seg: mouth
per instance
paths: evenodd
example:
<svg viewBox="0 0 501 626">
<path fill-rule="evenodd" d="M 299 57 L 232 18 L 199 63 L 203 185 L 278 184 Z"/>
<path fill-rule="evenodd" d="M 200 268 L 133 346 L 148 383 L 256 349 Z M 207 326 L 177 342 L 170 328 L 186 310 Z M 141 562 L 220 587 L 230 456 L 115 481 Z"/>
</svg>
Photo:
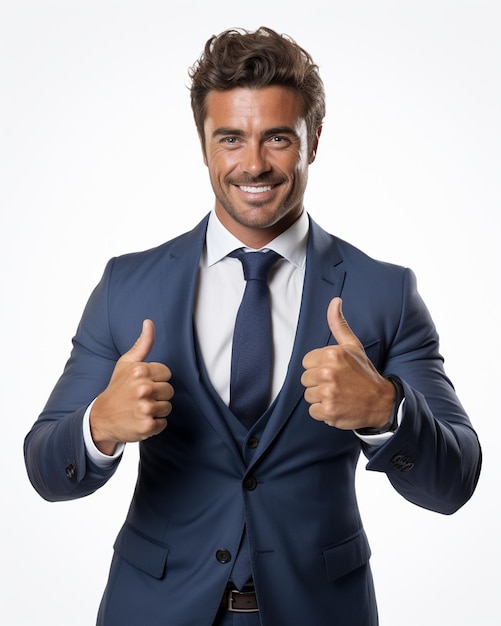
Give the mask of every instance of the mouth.
<svg viewBox="0 0 501 626">
<path fill-rule="evenodd" d="M 240 190 L 246 193 L 255 194 L 265 193 L 270 191 L 273 189 L 273 185 L 250 186 L 246 185 L 240 185 L 238 186 Z"/>
</svg>

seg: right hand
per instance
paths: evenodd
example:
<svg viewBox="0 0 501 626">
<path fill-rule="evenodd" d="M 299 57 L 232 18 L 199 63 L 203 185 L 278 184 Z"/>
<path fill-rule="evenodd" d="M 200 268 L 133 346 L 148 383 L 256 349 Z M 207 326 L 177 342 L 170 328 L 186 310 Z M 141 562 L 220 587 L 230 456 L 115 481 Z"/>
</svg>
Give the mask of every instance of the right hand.
<svg viewBox="0 0 501 626">
<path fill-rule="evenodd" d="M 169 382 L 171 375 L 169 368 L 160 362 L 144 362 L 155 342 L 155 326 L 151 320 L 144 320 L 142 331 L 132 348 L 118 359 L 108 386 L 95 400 L 90 415 L 90 424 L 93 441 L 99 450 L 105 454 L 112 455 L 118 443 L 142 441 L 163 431 L 167 425 L 167 417 L 173 408 L 170 401 L 174 394 L 174 390 Z"/>
</svg>

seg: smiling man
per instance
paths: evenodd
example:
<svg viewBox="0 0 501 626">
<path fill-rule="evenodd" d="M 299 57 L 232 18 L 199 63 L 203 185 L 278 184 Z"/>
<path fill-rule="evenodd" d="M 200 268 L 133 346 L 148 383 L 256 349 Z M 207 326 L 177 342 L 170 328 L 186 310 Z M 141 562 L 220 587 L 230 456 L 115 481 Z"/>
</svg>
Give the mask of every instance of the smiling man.
<svg viewBox="0 0 501 626">
<path fill-rule="evenodd" d="M 410 270 L 377 261 L 319 227 L 305 211 L 303 203 L 309 167 L 315 159 L 325 112 L 323 83 L 309 54 L 288 37 L 263 27 L 254 32 L 230 30 L 210 38 L 191 72 L 191 104 L 215 198 L 214 209 L 191 231 L 155 249 L 111 259 L 88 302 L 76 334 L 72 354 L 43 411 L 25 439 L 25 459 L 30 480 L 43 497 L 54 502 L 86 496 L 105 484 L 117 470 L 126 442 L 140 442 L 140 461 L 136 487 L 129 512 L 115 543 L 110 575 L 97 618 L 98 626 L 376 626 L 378 619 L 370 566 L 370 550 L 356 502 L 355 472 L 361 451 L 368 457 L 367 469 L 386 473 L 393 487 L 411 503 L 449 515 L 465 504 L 474 492 L 481 466 L 481 450 L 474 430 L 444 371 L 436 331 Z M 404 519 L 386 521 L 395 528 L 395 541 L 407 542 Z"/>
<path fill-rule="evenodd" d="M 209 92 L 206 99 L 207 115 L 204 125 L 202 146 L 213 189 L 216 197 L 215 212 L 222 224 L 246 245 L 253 248 L 260 248 L 286 230 L 294 223 L 303 211 L 303 198 L 307 182 L 308 166 L 314 159 L 321 127 L 317 129 L 313 145 L 309 146 L 307 126 L 304 115 L 304 104 L 299 93 L 286 87 L 272 85 L 261 89 L 243 88 Z"/>
</svg>

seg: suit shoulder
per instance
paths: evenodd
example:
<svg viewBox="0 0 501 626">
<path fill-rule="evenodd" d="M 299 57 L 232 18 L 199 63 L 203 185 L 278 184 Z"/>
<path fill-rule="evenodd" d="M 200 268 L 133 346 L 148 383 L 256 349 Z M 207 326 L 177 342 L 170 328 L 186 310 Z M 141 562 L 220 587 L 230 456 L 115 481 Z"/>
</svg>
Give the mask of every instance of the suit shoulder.
<svg viewBox="0 0 501 626">
<path fill-rule="evenodd" d="M 107 265 L 115 272 L 126 271 L 124 272 L 145 271 L 161 262 L 165 259 L 178 256 L 187 250 L 202 246 L 205 236 L 207 217 L 206 217 L 190 231 L 181 234 L 157 246 L 145 250 L 126 253 L 112 258 Z"/>
<path fill-rule="evenodd" d="M 383 260 L 374 258 L 354 245 L 336 236 L 332 235 L 335 244 L 339 249 L 342 255 L 344 263 L 350 266 L 362 266 L 386 274 L 400 276 L 409 269 L 404 266 Z"/>
<path fill-rule="evenodd" d="M 386 310 L 389 302 L 393 302 L 397 310 L 406 290 L 416 290 L 416 281 L 412 270 L 397 264 L 375 259 L 354 245 L 339 237 L 328 233 L 313 223 L 311 232 L 312 236 L 311 251 L 319 263 L 318 267 L 328 268 L 332 267 L 337 274 L 337 280 L 343 284 L 343 292 L 344 296 L 354 297 L 365 306 L 370 306 L 373 310 L 379 302 L 382 308 Z"/>
<path fill-rule="evenodd" d="M 332 262 L 333 264 L 346 270 L 368 272 L 375 272 L 380 275 L 393 276 L 400 276 L 407 271 L 408 268 L 392 263 L 374 258 L 351 243 L 322 229 L 310 218 L 313 249 L 317 251 L 328 263 Z"/>
</svg>

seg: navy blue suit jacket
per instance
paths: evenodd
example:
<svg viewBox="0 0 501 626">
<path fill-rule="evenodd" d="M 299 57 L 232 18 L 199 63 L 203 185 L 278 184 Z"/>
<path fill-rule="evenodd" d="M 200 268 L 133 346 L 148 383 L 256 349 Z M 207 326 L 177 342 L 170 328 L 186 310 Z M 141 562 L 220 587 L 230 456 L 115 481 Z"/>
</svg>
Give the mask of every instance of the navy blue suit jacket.
<svg viewBox="0 0 501 626">
<path fill-rule="evenodd" d="M 206 385 L 197 354 L 192 317 L 199 260 L 206 232 L 206 217 L 195 229 L 155 249 L 112 259 L 90 298 L 75 337 L 72 355 L 44 410 L 24 441 L 28 476 L 39 493 L 48 500 L 65 500 L 85 496 L 102 486 L 117 468 L 99 469 L 86 457 L 82 435 L 82 418 L 89 403 L 106 387 L 118 358 L 132 346 L 146 317 L 156 324 L 156 342 L 148 359 L 170 366 L 175 395 L 166 430 L 141 443 L 137 484 L 127 518 L 116 540 L 114 556 L 97 623 L 103 626 L 211 626 L 231 570 L 245 521 L 251 547 L 253 572 L 263 624 L 270 626 L 367 626 L 377 624 L 377 612 L 369 564 L 370 550 L 357 507 L 354 484 L 355 469 L 362 449 L 369 459 L 367 469 L 385 472 L 395 489 L 414 504 L 446 514 L 453 513 L 471 497 L 479 475 L 481 454 L 477 437 L 443 369 L 435 327 L 416 289 L 412 271 L 373 260 L 352 246 L 326 233 L 311 220 L 304 290 L 296 338 L 287 377 L 250 458 L 247 443 L 249 436 L 236 425 L 234 416 Z M 327 305 L 334 296 L 342 296 L 344 316 L 380 373 L 400 378 L 406 395 L 401 426 L 389 442 L 376 449 L 366 448 L 354 433 L 329 427 L 310 418 L 300 382 L 303 356 L 309 351 L 333 342 L 326 320 Z"/>
</svg>

